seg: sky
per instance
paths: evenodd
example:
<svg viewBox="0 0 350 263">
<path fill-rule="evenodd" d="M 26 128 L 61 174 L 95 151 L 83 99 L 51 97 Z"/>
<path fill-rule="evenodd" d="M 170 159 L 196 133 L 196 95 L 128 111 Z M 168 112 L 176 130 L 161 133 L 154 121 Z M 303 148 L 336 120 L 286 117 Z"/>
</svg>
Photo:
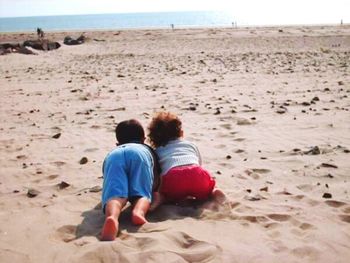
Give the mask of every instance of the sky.
<svg viewBox="0 0 350 263">
<path fill-rule="evenodd" d="M 238 24 L 245 25 L 262 25 L 285 24 L 338 24 L 342 19 L 344 23 L 350 23 L 350 0 L 238 0 L 240 1 L 232 0 L 0 0 L 0 17 L 37 16 L 79 14 L 125 13 L 142 12 L 184 11 L 208 10 L 229 12 Z"/>
</svg>

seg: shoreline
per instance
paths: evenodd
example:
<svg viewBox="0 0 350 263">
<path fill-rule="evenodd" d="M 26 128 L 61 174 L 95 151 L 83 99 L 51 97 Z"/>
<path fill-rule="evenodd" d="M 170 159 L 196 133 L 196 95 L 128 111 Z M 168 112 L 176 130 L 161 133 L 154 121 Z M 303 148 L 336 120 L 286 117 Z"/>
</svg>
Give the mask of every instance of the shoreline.
<svg viewBox="0 0 350 263">
<path fill-rule="evenodd" d="M 324 24 L 304 24 L 270 25 L 246 25 L 230 26 L 226 25 L 220 26 L 214 25 L 216 26 L 175 26 L 174 30 L 170 26 L 166 27 L 153 27 L 135 28 L 103 29 L 68 29 L 46 30 L 43 32 L 47 33 L 54 34 L 66 32 L 70 32 L 74 33 L 79 32 L 114 32 L 118 31 L 122 32 L 129 31 L 163 31 L 171 30 L 169 31 L 184 30 L 193 30 L 216 29 L 248 30 L 253 29 L 264 29 L 268 30 L 271 29 L 286 28 L 284 29 L 293 28 L 310 28 L 315 29 L 335 27 L 343 27 L 345 28 L 350 26 L 350 23 L 338 24 L 340 23 L 329 24 L 331 23 Z M 15 34 L 29 34 L 36 33 L 35 29 L 32 31 L 8 31 L 0 32 L 0 36 L 8 34 L 12 35 Z"/>
</svg>

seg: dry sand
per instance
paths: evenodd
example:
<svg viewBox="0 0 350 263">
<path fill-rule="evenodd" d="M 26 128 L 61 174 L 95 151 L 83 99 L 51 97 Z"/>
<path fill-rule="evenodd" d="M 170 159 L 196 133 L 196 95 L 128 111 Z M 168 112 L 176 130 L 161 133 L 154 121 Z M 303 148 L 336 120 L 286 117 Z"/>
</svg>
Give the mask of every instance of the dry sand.
<svg viewBox="0 0 350 263">
<path fill-rule="evenodd" d="M 1 114 L 0 153 L 0 262 L 264 262 L 349 262 L 350 252 L 350 25 L 339 26 L 203 29 L 111 31 L 105 32 L 85 32 L 90 41 L 80 46 L 65 46 L 50 52 L 36 51 L 37 55 L 8 54 L 0 57 Z M 99 206 L 102 181 L 101 167 L 104 157 L 115 146 L 114 127 L 121 120 L 137 117 L 146 127 L 153 113 L 163 108 L 179 114 L 184 123 L 185 137 L 198 145 L 206 168 L 216 177 L 217 183 L 227 194 L 231 202 L 221 207 L 206 208 L 194 204 L 185 207 L 165 205 L 147 216 L 150 222 L 139 228 L 129 222 L 130 210 L 126 209 L 121 219 L 121 233 L 115 242 L 99 242 L 98 237 L 104 218 Z M 17 42 L 36 37 L 35 34 L 0 34 L 0 42 Z M 79 36 L 79 32 L 45 34 L 49 39 L 62 41 L 65 35 Z"/>
</svg>

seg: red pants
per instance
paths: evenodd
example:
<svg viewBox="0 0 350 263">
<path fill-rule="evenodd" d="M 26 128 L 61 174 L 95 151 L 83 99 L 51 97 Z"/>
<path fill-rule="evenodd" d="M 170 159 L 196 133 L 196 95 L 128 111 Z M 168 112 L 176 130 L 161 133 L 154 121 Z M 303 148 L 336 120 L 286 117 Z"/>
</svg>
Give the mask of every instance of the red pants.
<svg viewBox="0 0 350 263">
<path fill-rule="evenodd" d="M 199 166 L 195 165 L 191 165 L 187 166 L 173 167 L 168 173 L 162 176 L 162 181 L 161 185 L 160 192 L 167 200 L 174 201 L 179 201 L 183 200 L 188 197 L 193 197 L 199 200 L 204 200 L 208 198 L 211 194 L 213 190 L 215 185 L 215 181 L 210 175 L 208 171 Z"/>
</svg>

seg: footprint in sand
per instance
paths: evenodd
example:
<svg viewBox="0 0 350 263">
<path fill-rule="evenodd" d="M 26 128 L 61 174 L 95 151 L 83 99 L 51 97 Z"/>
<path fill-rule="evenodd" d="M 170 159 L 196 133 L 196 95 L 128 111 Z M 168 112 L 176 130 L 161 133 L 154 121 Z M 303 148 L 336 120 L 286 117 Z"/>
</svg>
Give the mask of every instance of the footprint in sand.
<svg viewBox="0 0 350 263">
<path fill-rule="evenodd" d="M 347 207 L 343 209 L 343 212 L 347 214 L 350 214 L 350 207 Z"/>
<path fill-rule="evenodd" d="M 228 124 L 221 124 L 220 127 L 230 130 L 232 127 L 230 123 L 226 123 Z"/>
<path fill-rule="evenodd" d="M 46 177 L 46 179 L 51 180 L 53 180 L 57 178 L 58 177 L 60 176 L 56 174 L 53 175 L 50 175 Z"/>
<path fill-rule="evenodd" d="M 265 223 L 269 221 L 269 219 L 264 216 L 253 216 L 249 215 L 247 216 L 243 216 L 238 219 L 240 219 L 248 221 L 252 223 Z"/>
<path fill-rule="evenodd" d="M 312 191 L 315 187 L 315 186 L 308 184 L 304 184 L 296 186 L 297 188 L 304 192 L 308 192 Z"/>
<path fill-rule="evenodd" d="M 241 118 L 243 119 L 238 119 L 237 121 L 237 125 L 249 125 L 253 124 L 250 120 L 246 119 Z"/>
<path fill-rule="evenodd" d="M 173 244 L 171 252 L 176 254 L 180 257 L 187 262 L 208 262 L 214 259 L 219 254 L 220 250 L 216 245 L 203 241 L 194 238 L 183 232 L 174 232 L 166 234 L 166 235 Z"/>
<path fill-rule="evenodd" d="M 147 233 L 158 232 L 162 232 L 167 230 L 171 228 L 169 227 L 162 226 L 160 223 L 150 223 L 150 222 L 141 226 L 139 230 L 140 233 Z"/>
<path fill-rule="evenodd" d="M 310 229 L 315 228 L 315 226 L 311 224 L 307 223 L 303 223 L 298 227 L 303 230 L 307 230 Z"/>
<path fill-rule="evenodd" d="M 317 249 L 311 246 L 310 246 L 304 245 L 306 246 L 301 246 L 293 249 L 292 252 L 298 259 L 299 261 L 302 259 L 309 261 L 305 259 L 314 259 L 310 261 L 318 262 L 317 261 L 319 260 L 317 260 L 321 252 Z"/>
<path fill-rule="evenodd" d="M 339 215 L 339 217 L 343 222 L 350 223 L 350 215 L 344 215 L 346 214 L 342 215 Z"/>
<path fill-rule="evenodd" d="M 275 221 L 282 222 L 287 221 L 292 218 L 290 217 L 292 216 L 285 214 L 271 214 L 267 215 L 269 218 Z"/>
<path fill-rule="evenodd" d="M 270 169 L 260 168 L 252 168 L 251 170 L 254 172 L 261 174 L 265 174 L 271 172 L 271 170 Z"/>
<path fill-rule="evenodd" d="M 332 200 L 329 200 L 325 201 L 326 204 L 332 207 L 338 208 L 339 207 L 346 205 L 346 203 L 340 201 Z"/>
<path fill-rule="evenodd" d="M 55 165 L 58 167 L 60 167 L 66 164 L 66 162 L 62 161 L 56 161 L 51 163 Z"/>
<path fill-rule="evenodd" d="M 77 227 L 73 225 L 66 225 L 57 229 L 55 237 L 56 237 L 56 239 L 66 242 L 66 243 L 76 239 L 76 235 L 75 235 Z"/>
</svg>

